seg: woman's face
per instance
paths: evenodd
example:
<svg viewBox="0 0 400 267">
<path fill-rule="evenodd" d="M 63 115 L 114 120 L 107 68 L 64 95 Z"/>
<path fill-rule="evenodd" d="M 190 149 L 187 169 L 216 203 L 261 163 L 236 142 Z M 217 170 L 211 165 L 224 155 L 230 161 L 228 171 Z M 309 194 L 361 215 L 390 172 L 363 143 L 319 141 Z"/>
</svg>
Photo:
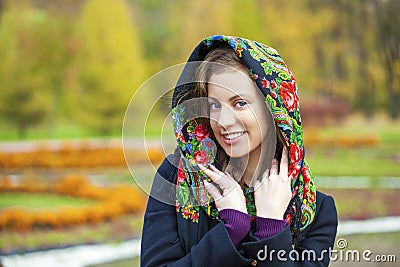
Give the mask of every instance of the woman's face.
<svg viewBox="0 0 400 267">
<path fill-rule="evenodd" d="M 208 99 L 210 114 L 210 124 L 217 141 L 229 156 L 235 158 L 242 157 L 259 148 L 267 132 L 267 108 L 261 93 L 255 84 L 250 78 L 248 73 L 244 70 L 220 72 L 212 75 L 208 83 Z"/>
</svg>

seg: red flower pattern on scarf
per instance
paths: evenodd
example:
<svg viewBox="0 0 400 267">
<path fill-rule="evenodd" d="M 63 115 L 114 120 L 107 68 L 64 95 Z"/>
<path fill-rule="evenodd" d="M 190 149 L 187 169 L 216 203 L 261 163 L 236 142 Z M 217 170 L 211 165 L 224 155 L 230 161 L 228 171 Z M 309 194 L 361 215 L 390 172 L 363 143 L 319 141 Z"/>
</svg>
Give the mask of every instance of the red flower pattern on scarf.
<svg viewBox="0 0 400 267">
<path fill-rule="evenodd" d="M 206 128 L 203 124 L 198 124 L 194 129 L 194 135 L 195 135 L 197 140 L 201 142 L 202 141 L 206 138 L 210 137 L 209 136 L 209 135 Z"/>
<path fill-rule="evenodd" d="M 303 156 L 303 152 L 302 148 L 297 145 L 297 143 L 293 142 L 295 143 L 291 143 L 289 149 L 290 150 L 289 154 L 292 161 L 292 162 L 296 162 L 296 163 L 300 161 L 301 160 Z"/>
<path fill-rule="evenodd" d="M 196 162 L 204 165 L 209 161 L 209 158 L 207 152 L 206 152 L 202 150 L 198 151 L 197 150 L 194 154 L 194 158 Z"/>
<path fill-rule="evenodd" d="M 297 86 L 295 81 L 291 82 L 282 81 L 280 85 L 280 95 L 283 101 L 289 112 L 293 111 L 294 109 L 298 107 L 298 103 L 299 101 L 298 96 L 296 93 Z"/>
<path fill-rule="evenodd" d="M 289 169 L 288 171 L 291 179 L 296 178 L 298 177 L 300 170 L 299 162 L 301 161 L 303 156 L 303 152 L 302 148 L 297 145 L 297 143 L 293 142 L 295 143 L 291 143 L 289 149 L 289 155 L 291 160 L 291 164 L 289 165 Z"/>
<path fill-rule="evenodd" d="M 269 88 L 270 82 L 264 77 L 262 80 L 262 84 L 263 88 Z"/>
<path fill-rule="evenodd" d="M 179 166 L 178 171 L 178 175 L 177 179 L 179 183 L 183 182 L 185 179 L 185 174 L 182 168 L 182 166 Z"/>
</svg>

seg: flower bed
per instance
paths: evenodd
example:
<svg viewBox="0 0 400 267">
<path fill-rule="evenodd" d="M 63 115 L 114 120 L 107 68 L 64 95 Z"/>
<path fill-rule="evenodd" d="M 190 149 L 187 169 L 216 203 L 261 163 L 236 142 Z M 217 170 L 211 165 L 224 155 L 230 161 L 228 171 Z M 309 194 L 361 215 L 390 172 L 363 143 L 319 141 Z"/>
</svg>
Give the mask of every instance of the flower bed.
<svg viewBox="0 0 400 267">
<path fill-rule="evenodd" d="M 17 185 L 13 185 L 7 177 L 2 177 L 0 181 L 0 192 L 18 192 L 33 193 L 42 192 L 58 194 L 82 198 L 94 199 L 100 202 L 89 206 L 81 207 L 64 207 L 54 211 L 46 209 L 35 211 L 31 211 L 20 208 L 9 208 L 0 210 L 0 229 L 5 229 L 21 231 L 29 231 L 34 228 L 59 228 L 80 225 L 90 223 L 97 223 L 110 220 L 120 215 L 132 213 L 143 212 L 145 205 L 145 198 L 136 188 L 126 185 L 121 185 L 108 188 L 95 186 L 89 183 L 85 177 L 71 175 L 60 179 L 52 185 L 30 182 Z"/>
<path fill-rule="evenodd" d="M 374 135 L 352 136 L 341 135 L 337 136 L 323 137 L 311 129 L 307 129 L 305 132 L 305 143 L 306 147 L 314 147 L 318 146 L 323 147 L 334 147 L 355 148 L 376 147 L 379 145 L 379 141 L 378 137 Z"/>
<path fill-rule="evenodd" d="M 111 167 L 117 167 L 126 166 L 126 164 L 122 148 L 94 148 L 86 147 L 74 148 L 67 145 L 58 150 L 52 150 L 45 148 L 38 149 L 33 151 L 21 152 L 4 152 L 0 151 L 0 169 L 12 169 L 32 167 L 53 168 L 69 168 L 73 167 L 80 168 Z M 146 151 L 128 151 L 128 153 L 134 153 L 135 157 L 130 158 L 132 164 L 139 164 L 148 162 L 149 160 L 154 163 L 158 163 L 162 161 L 165 156 L 162 149 L 151 148 Z"/>
</svg>

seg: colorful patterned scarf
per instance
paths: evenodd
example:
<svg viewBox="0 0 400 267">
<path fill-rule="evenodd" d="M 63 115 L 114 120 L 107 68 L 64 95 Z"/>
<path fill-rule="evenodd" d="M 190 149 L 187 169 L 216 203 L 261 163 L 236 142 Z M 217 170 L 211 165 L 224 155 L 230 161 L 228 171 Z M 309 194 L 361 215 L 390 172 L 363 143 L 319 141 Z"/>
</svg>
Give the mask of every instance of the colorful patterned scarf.
<svg viewBox="0 0 400 267">
<path fill-rule="evenodd" d="M 285 215 L 286 222 L 290 225 L 293 237 L 297 237 L 299 233 L 307 227 L 314 220 L 316 205 L 316 189 L 311 172 L 304 158 L 304 152 L 303 135 L 299 107 L 298 88 L 293 75 L 276 50 L 258 42 L 236 37 L 218 35 L 206 38 L 197 46 L 187 62 L 201 61 L 207 53 L 211 50 L 213 45 L 219 42 L 228 43 L 248 69 L 253 79 L 265 97 L 266 103 L 270 110 L 275 122 L 286 141 L 289 148 L 289 176 L 291 180 L 292 197 Z M 174 91 L 172 117 L 174 129 L 181 156 L 177 176 L 176 210 L 185 218 L 198 223 L 201 208 L 213 219 L 218 219 L 218 212 L 212 199 L 204 187 L 203 180 L 208 178 L 196 167 L 196 161 L 205 165 L 212 163 L 214 150 L 213 143 L 201 118 L 186 120 L 186 113 L 190 111 L 183 105 L 177 105 L 177 97 L 190 87 L 178 85 Z M 244 189 L 249 215 L 256 216 L 253 192 L 248 187 Z"/>
</svg>

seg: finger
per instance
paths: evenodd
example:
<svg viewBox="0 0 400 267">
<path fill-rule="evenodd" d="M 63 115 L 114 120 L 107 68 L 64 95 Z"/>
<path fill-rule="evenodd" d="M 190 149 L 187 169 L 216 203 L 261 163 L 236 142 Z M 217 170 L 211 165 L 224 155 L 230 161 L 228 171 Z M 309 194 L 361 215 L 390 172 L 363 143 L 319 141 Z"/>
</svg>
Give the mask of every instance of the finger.
<svg viewBox="0 0 400 267">
<path fill-rule="evenodd" d="M 210 169 L 214 172 L 220 176 L 226 176 L 230 178 L 232 179 L 230 180 L 234 180 L 232 176 L 227 172 L 224 172 L 217 169 L 217 167 L 214 167 L 216 166 L 210 164 Z"/>
<path fill-rule="evenodd" d="M 262 180 L 264 180 L 266 177 L 267 179 L 270 173 L 270 169 L 266 169 L 263 174 L 262 176 Z"/>
<path fill-rule="evenodd" d="M 286 146 L 284 146 L 282 153 L 282 155 L 280 163 L 280 174 L 287 176 L 288 172 L 288 151 Z"/>
<path fill-rule="evenodd" d="M 201 171 L 202 171 L 207 174 L 212 172 L 212 171 L 208 169 L 201 164 L 197 163 L 199 164 L 197 164 Z"/>
<path fill-rule="evenodd" d="M 204 181 L 204 185 L 209 194 L 214 198 L 214 200 L 220 199 L 218 198 L 222 197 L 222 195 L 220 191 L 216 186 L 211 183 L 207 181 Z"/>
<path fill-rule="evenodd" d="M 210 169 L 216 173 L 221 177 L 228 177 L 231 181 L 232 182 L 236 182 L 234 178 L 227 172 L 223 172 L 219 170 L 213 165 L 210 164 Z M 228 181 L 229 180 L 223 179 L 224 181 Z M 228 184 L 231 185 L 231 183 Z"/>
<path fill-rule="evenodd" d="M 205 169 L 205 166 L 199 163 L 196 163 L 200 169 Z"/>
<path fill-rule="evenodd" d="M 216 180 L 212 180 L 216 183 L 224 190 L 230 190 L 235 186 L 236 182 L 232 176 L 227 172 L 223 172 L 219 170 L 213 165 L 210 164 L 210 169 L 219 176 L 217 177 L 218 183 Z"/>
<path fill-rule="evenodd" d="M 256 180 L 254 184 L 254 191 L 257 191 L 261 185 L 261 182 L 258 180 Z"/>
<path fill-rule="evenodd" d="M 209 166 L 211 170 L 218 174 L 218 175 L 222 175 L 221 176 L 225 174 L 225 173 L 217 169 L 214 165 L 210 164 Z"/>
<path fill-rule="evenodd" d="M 278 173 L 278 163 L 277 159 L 273 159 L 272 162 L 271 168 L 270 171 L 270 175 L 277 175 Z"/>
<path fill-rule="evenodd" d="M 220 185 L 221 181 L 220 181 L 223 174 L 221 175 L 211 170 L 204 167 L 203 165 L 199 164 L 198 165 L 203 172 L 214 182 L 219 185 Z"/>
</svg>

